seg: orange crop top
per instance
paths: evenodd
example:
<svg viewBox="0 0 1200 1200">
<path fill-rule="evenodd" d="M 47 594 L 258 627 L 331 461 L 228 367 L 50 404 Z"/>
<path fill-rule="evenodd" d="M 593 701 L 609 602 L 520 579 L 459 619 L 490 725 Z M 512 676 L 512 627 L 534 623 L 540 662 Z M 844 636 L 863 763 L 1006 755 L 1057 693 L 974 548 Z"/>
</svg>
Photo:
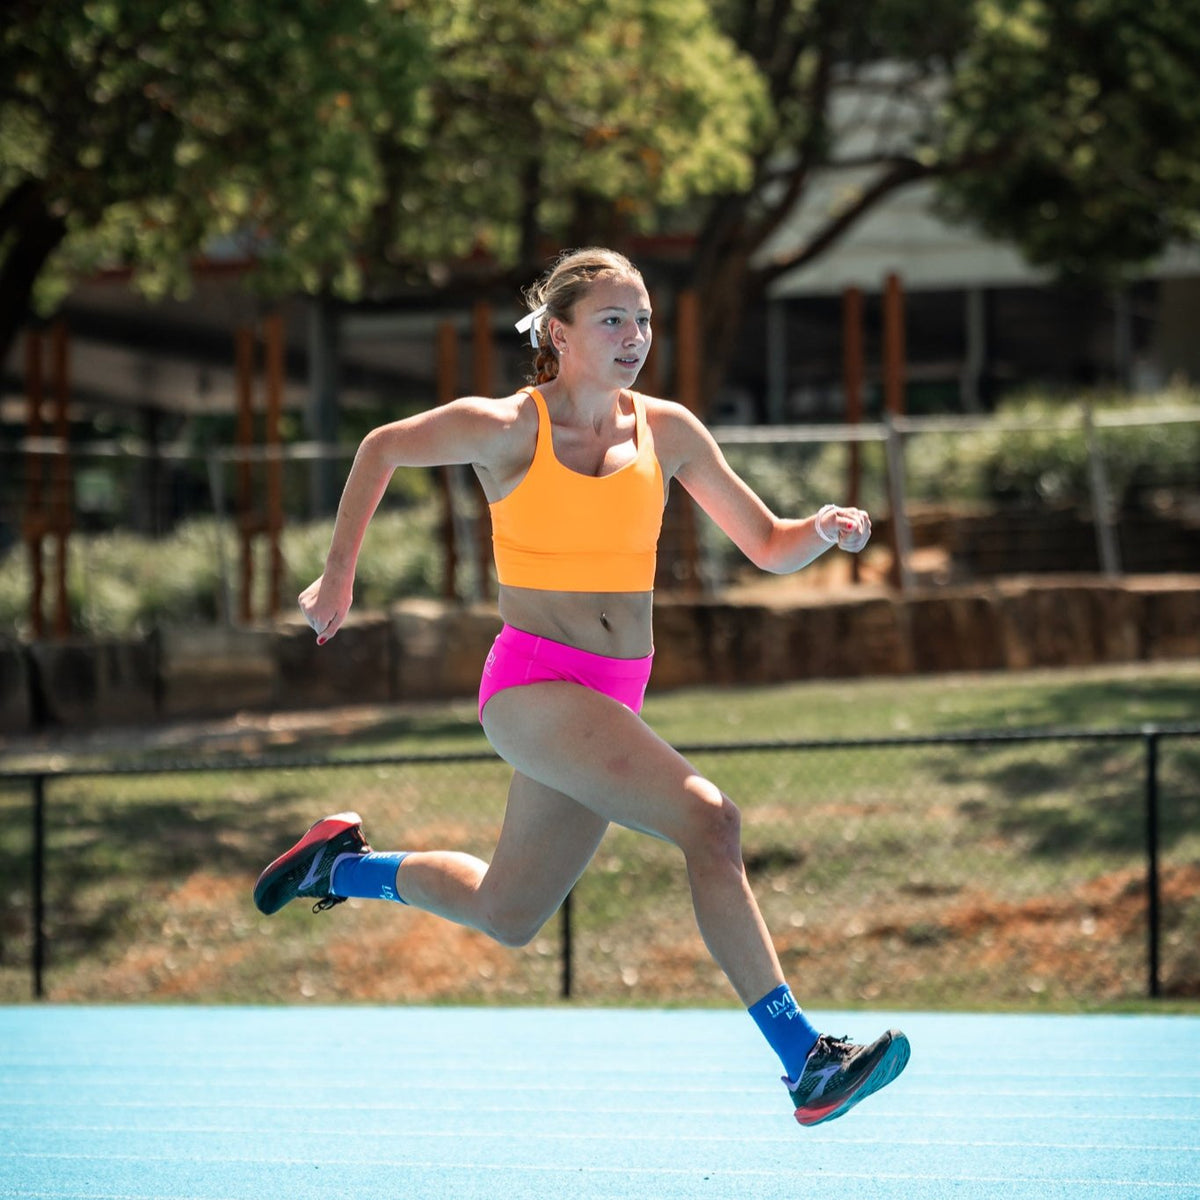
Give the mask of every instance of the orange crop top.
<svg viewBox="0 0 1200 1200">
<path fill-rule="evenodd" d="M 657 547 L 664 507 L 663 476 L 649 436 L 643 398 L 630 392 L 636 419 L 637 457 L 617 470 L 601 477 L 586 476 L 562 465 L 554 454 L 550 418 L 544 398 L 536 388 L 527 388 L 537 407 L 539 424 L 535 451 L 526 475 L 509 494 L 490 506 L 498 581 L 505 586 L 571 592 L 640 592 L 653 590 Z"/>
</svg>

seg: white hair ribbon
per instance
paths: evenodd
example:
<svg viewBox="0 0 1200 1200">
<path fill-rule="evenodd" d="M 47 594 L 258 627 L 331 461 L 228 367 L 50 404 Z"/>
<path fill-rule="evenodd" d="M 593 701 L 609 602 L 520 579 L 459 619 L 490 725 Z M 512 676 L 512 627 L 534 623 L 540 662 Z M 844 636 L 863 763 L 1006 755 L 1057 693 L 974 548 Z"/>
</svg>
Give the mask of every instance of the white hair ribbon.
<svg viewBox="0 0 1200 1200">
<path fill-rule="evenodd" d="M 539 331 L 541 318 L 547 313 L 548 304 L 543 304 L 522 318 L 515 326 L 516 330 L 522 333 L 529 332 L 530 345 L 537 350 L 539 343 Z"/>
</svg>

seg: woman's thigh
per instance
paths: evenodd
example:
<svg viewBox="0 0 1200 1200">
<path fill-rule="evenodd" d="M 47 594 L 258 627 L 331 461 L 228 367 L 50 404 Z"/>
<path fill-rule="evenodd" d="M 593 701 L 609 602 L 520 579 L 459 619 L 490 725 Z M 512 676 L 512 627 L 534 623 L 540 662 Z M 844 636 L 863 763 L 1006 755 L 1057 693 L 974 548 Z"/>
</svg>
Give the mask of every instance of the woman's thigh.
<svg viewBox="0 0 1200 1200">
<path fill-rule="evenodd" d="M 479 891 L 493 919 L 504 925 L 528 926 L 533 933 L 557 910 L 594 855 L 609 825 L 607 820 L 566 795 L 517 771 L 512 778 L 501 832 Z"/>
<path fill-rule="evenodd" d="M 569 797 L 607 821 L 654 834 L 684 846 L 699 822 L 707 826 L 718 811 L 734 810 L 717 788 L 628 708 L 606 696 L 569 682 L 546 682 L 502 691 L 491 699 L 484 714 L 484 729 L 497 752 L 522 774 Z"/>
</svg>

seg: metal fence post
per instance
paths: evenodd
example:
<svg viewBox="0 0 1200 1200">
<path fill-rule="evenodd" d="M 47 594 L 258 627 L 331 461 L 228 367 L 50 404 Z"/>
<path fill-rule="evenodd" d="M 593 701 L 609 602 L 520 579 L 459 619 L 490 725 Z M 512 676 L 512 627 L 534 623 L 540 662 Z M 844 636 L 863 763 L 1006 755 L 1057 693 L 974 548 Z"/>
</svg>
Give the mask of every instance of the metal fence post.
<svg viewBox="0 0 1200 1200">
<path fill-rule="evenodd" d="M 886 433 L 885 451 L 886 455 L 894 560 L 893 581 L 903 592 L 910 592 L 913 583 L 911 568 L 912 540 L 907 513 L 906 485 L 902 434 L 892 413 L 888 412 L 883 415 Z"/>
<path fill-rule="evenodd" d="M 1158 754 L 1159 732 L 1155 726 L 1146 726 L 1143 730 L 1145 742 L 1146 778 L 1146 797 L 1147 908 L 1148 926 L 1148 989 L 1150 998 L 1160 997 L 1160 890 L 1158 851 L 1159 845 L 1158 782 Z"/>
<path fill-rule="evenodd" d="M 1083 427 L 1088 460 L 1091 500 L 1098 552 L 1103 573 L 1111 579 L 1121 574 L 1120 558 L 1113 526 L 1114 519 L 1111 489 L 1095 432 L 1095 424 L 1091 404 L 1083 406 Z"/>
<path fill-rule="evenodd" d="M 222 460 L 215 451 L 210 451 L 205 457 L 211 498 L 213 506 L 215 551 L 219 584 L 218 607 L 222 623 L 229 628 L 234 624 L 234 610 L 233 591 L 227 559 L 225 541 L 225 529 L 227 517 Z"/>
<path fill-rule="evenodd" d="M 33 910 L 32 981 L 34 999 L 42 999 L 44 994 L 43 975 L 45 956 L 44 885 L 45 839 L 45 776 L 37 773 L 32 780 L 33 807 L 32 816 L 32 864 L 31 879 Z"/>
<path fill-rule="evenodd" d="M 561 976 L 560 995 L 562 999 L 568 1000 L 572 997 L 573 976 L 573 890 L 568 892 L 561 907 Z"/>
</svg>

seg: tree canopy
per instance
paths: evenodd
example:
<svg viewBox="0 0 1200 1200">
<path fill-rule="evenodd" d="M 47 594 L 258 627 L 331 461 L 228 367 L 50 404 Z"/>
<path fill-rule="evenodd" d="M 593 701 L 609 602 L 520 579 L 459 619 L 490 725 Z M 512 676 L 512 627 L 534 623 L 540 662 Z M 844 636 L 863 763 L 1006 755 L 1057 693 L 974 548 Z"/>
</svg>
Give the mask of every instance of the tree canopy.
<svg viewBox="0 0 1200 1200">
<path fill-rule="evenodd" d="M 1200 6 L 1193 2 L 1147 3 L 1142 0 L 1094 0 L 1088 3 L 993 3 L 981 4 L 978 26 L 959 63 L 949 95 L 943 153 L 949 158 L 969 152 L 995 155 L 1002 169 L 968 171 L 948 180 L 943 189 L 948 212 L 977 220 L 991 233 L 1018 243 L 1032 262 L 1079 276 L 1108 277 L 1157 254 L 1172 240 L 1195 241 L 1200 235 Z"/>
<path fill-rule="evenodd" d="M 35 283 L 49 305 L 76 274 L 104 265 L 127 265 L 151 292 L 182 285 L 190 258 L 218 238 L 261 263 L 259 283 L 277 290 L 354 293 L 403 278 L 446 282 L 464 260 L 528 277 L 552 247 L 669 231 L 695 236 L 692 274 L 703 312 L 708 392 L 718 385 L 744 309 L 785 272 L 831 250 L 854 222 L 895 190 L 922 178 L 938 180 L 945 212 L 1017 242 L 1035 263 L 1108 276 L 1200 231 L 1200 0 L 580 0 L 556 6 L 501 0 L 15 0 L 0 18 L 0 356 L 26 315 Z M 840 200 L 798 240 L 779 233 L 818 180 L 846 177 Z"/>
<path fill-rule="evenodd" d="M 0 317 L 0 358 L 25 315 L 36 283 L 45 307 L 79 274 L 103 265 L 126 265 L 152 294 L 184 283 L 190 257 L 219 240 L 259 262 L 258 282 L 275 290 L 356 292 L 366 277 L 421 269 L 482 249 L 497 262 L 529 261 L 540 238 L 649 226 L 658 213 L 707 191 L 739 188 L 750 178 L 746 149 L 766 103 L 756 73 L 714 25 L 703 0 L 584 0 L 570 5 L 532 6 L 500 0 L 264 0 L 21 0 L 0 27 Z"/>
<path fill-rule="evenodd" d="M 425 169 L 428 195 L 438 199 L 428 211 L 435 225 L 398 221 L 394 232 L 399 245 L 418 258 L 475 244 L 505 262 L 527 266 L 536 259 L 539 241 L 579 243 L 653 230 L 666 212 L 703 195 L 746 187 L 750 179 L 749 151 L 767 114 L 767 99 L 755 68 L 718 30 L 703 0 L 585 0 L 565 5 L 527 5 L 505 0 L 431 0 L 424 14 L 437 68 L 428 93 L 432 119 Z M 444 245 L 448 219 L 458 236 L 458 245 Z M 407 207 L 411 215 L 427 209 L 415 198 Z"/>
<path fill-rule="evenodd" d="M 0 32 L 0 350 L 6 347 L 39 279 L 47 301 L 76 274 L 102 265 L 130 267 L 151 292 L 161 292 L 185 279 L 188 259 L 215 239 L 228 238 L 234 251 L 253 252 L 282 285 L 305 286 L 345 271 L 385 184 L 365 139 L 380 127 L 405 127 L 412 114 L 428 60 L 422 30 L 401 12 L 366 0 L 257 0 L 252 6 L 230 0 L 19 0 Z"/>
</svg>

